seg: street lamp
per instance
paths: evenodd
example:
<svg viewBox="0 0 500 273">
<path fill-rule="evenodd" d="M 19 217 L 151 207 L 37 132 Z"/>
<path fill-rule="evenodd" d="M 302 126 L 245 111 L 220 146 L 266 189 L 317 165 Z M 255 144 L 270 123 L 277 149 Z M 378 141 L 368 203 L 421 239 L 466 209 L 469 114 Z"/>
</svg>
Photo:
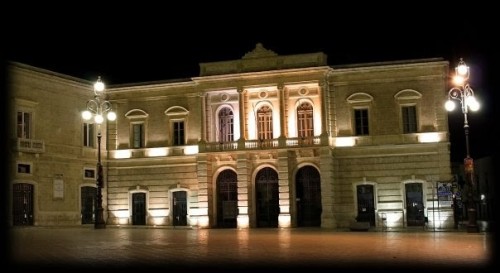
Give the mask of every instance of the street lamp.
<svg viewBox="0 0 500 273">
<path fill-rule="evenodd" d="M 104 99 L 104 94 L 105 86 L 100 77 L 99 76 L 97 81 L 94 85 L 94 98 L 87 101 L 86 106 L 87 110 L 82 112 L 82 118 L 85 120 L 89 120 L 93 118 L 97 128 L 98 151 L 97 154 L 98 158 L 97 167 L 97 173 L 96 180 L 97 192 L 94 227 L 97 229 L 102 229 L 106 227 L 103 214 L 102 199 L 103 175 L 103 170 L 101 162 L 101 125 L 104 121 L 104 117 L 103 115 L 107 113 L 107 119 L 113 122 L 116 118 L 116 114 L 112 110 L 111 103 Z"/>
<path fill-rule="evenodd" d="M 461 105 L 461 109 L 464 116 L 464 124 L 466 148 L 466 157 L 464 160 L 464 173 L 466 182 L 469 188 L 467 192 L 467 207 L 468 217 L 467 232 L 479 232 L 477 224 L 477 214 L 475 206 L 473 191 L 474 191 L 474 169 L 473 160 L 470 156 L 469 143 L 469 128 L 467 116 L 469 110 L 476 111 L 479 109 L 479 104 L 474 96 L 474 92 L 468 82 L 470 74 L 470 69 L 461 58 L 455 70 L 455 74 L 453 81 L 455 86 L 449 90 L 448 99 L 445 105 L 446 110 L 453 111 L 455 107 L 455 103 L 451 100 L 458 100 Z"/>
</svg>

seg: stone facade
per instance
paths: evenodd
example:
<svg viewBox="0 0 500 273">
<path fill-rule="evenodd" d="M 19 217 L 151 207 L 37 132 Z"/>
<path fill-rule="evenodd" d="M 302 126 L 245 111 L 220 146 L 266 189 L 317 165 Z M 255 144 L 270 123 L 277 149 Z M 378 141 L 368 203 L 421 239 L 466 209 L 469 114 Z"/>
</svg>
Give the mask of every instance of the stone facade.
<svg viewBox="0 0 500 273">
<path fill-rule="evenodd" d="M 107 225 L 147 225 L 168 226 L 183 225 L 203 228 L 232 227 L 240 228 L 321 226 L 327 228 L 345 228 L 363 213 L 367 201 L 370 222 L 376 227 L 402 228 L 425 223 L 417 220 L 408 200 L 421 193 L 421 216 L 425 216 L 426 224 L 440 228 L 453 228 L 452 209 L 438 206 L 434 183 L 451 179 L 447 113 L 443 106 L 446 99 L 448 62 L 441 59 L 428 59 L 328 67 L 324 53 L 281 56 L 259 44 L 239 60 L 200 64 L 200 76 L 186 80 L 116 85 L 106 88 L 106 99 L 111 102 L 118 118 L 103 125 L 102 152 L 105 179 L 103 203 Z M 95 187 L 95 180 L 85 176 L 86 170 L 95 170 L 97 148 L 82 146 L 83 126 L 80 114 L 91 95 L 91 82 L 13 62 L 10 66 L 11 137 L 13 145 L 10 158 L 11 191 L 16 192 L 16 184 L 31 185 L 33 206 L 31 225 L 82 225 L 83 187 Z M 22 145 L 27 142 L 19 137 L 19 112 L 31 114 L 31 139 L 42 148 L 32 149 Z M 406 105 L 415 110 L 415 131 L 405 132 L 403 121 L 407 116 L 402 110 Z M 364 115 L 364 135 L 356 132 L 358 109 Z M 9 210 L 19 213 L 20 195 L 13 194 Z M 306 209 L 306 199 L 320 204 L 318 208 Z M 23 224 L 18 215 L 9 219 L 11 225 Z M 298 112 L 301 106 L 306 106 L 307 120 Z M 223 123 L 224 113 L 230 113 L 230 123 Z M 365 188 L 373 193 L 364 196 Z M 30 172 L 19 171 L 27 166 Z"/>
</svg>

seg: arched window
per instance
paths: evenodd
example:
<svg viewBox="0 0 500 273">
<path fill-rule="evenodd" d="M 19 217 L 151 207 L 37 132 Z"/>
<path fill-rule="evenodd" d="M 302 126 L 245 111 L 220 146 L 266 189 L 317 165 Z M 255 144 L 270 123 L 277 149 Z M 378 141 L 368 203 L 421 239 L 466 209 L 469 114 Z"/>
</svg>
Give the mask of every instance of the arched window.
<svg viewBox="0 0 500 273">
<path fill-rule="evenodd" d="M 297 108 L 297 119 L 298 137 L 304 138 L 305 137 L 312 137 L 314 134 L 313 112 L 313 108 L 311 104 L 307 102 L 302 102 Z"/>
<path fill-rule="evenodd" d="M 269 106 L 265 105 L 265 106 L 260 107 L 257 112 L 258 124 L 258 137 L 260 140 L 269 139 L 273 139 L 273 134 L 272 130 L 273 126 L 272 115 L 272 110 Z"/>
<path fill-rule="evenodd" d="M 226 107 L 222 108 L 224 109 L 221 109 L 218 115 L 219 123 L 219 142 L 232 142 L 234 139 L 234 129 L 233 131 L 234 117 L 233 112 L 230 108 Z"/>
</svg>

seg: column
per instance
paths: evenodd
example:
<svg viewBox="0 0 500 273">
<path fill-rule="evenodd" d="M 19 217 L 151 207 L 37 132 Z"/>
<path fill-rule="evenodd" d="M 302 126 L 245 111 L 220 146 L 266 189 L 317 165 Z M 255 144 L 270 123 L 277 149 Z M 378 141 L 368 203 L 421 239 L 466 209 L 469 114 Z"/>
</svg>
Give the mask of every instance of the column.
<svg viewBox="0 0 500 273">
<path fill-rule="evenodd" d="M 205 152 L 206 150 L 206 145 L 207 141 L 206 134 L 207 130 L 206 125 L 207 127 L 206 112 L 206 97 L 204 93 L 199 93 L 200 100 L 201 106 L 201 131 L 200 133 L 201 137 L 199 143 L 199 152 Z"/>
<path fill-rule="evenodd" d="M 242 87 L 238 87 L 237 91 L 239 95 L 239 112 L 240 120 L 239 124 L 240 134 L 240 138 L 238 141 L 238 149 L 244 149 L 245 147 L 245 125 L 246 121 L 245 112 L 245 101 L 244 94 L 245 96 L 245 91 Z"/>
<path fill-rule="evenodd" d="M 237 159 L 237 185 L 238 205 L 237 228 L 249 228 L 250 226 L 249 219 L 250 221 L 249 212 L 249 183 L 251 183 L 248 172 L 249 167 L 248 165 L 247 154 L 238 154 Z"/>
<path fill-rule="evenodd" d="M 291 227 L 290 201 L 290 183 L 293 183 L 293 179 L 289 180 L 289 158 L 287 150 L 280 150 L 278 153 L 278 180 L 279 186 L 279 202 L 280 212 L 278 218 L 278 227 L 283 228 Z"/>
<path fill-rule="evenodd" d="M 328 81 L 326 78 L 325 80 L 321 82 L 319 86 L 320 90 L 321 98 L 321 124 L 322 128 L 321 139 L 321 145 L 327 145 L 329 144 L 328 137 L 327 125 L 328 117 L 327 109 L 328 109 L 327 99 L 329 90 Z"/>
<path fill-rule="evenodd" d="M 278 139 L 279 147 L 286 147 L 286 117 L 285 102 L 284 85 L 283 83 L 279 83 L 277 88 L 278 88 L 279 103 L 280 107 L 279 106 L 280 114 L 280 135 Z"/>
<path fill-rule="evenodd" d="M 196 222 L 198 227 L 205 228 L 209 227 L 210 221 L 209 212 L 208 207 L 209 209 L 209 204 L 208 200 L 209 198 L 208 163 L 206 154 L 199 154 L 197 158 L 197 169 L 198 191 L 198 213 Z"/>
</svg>

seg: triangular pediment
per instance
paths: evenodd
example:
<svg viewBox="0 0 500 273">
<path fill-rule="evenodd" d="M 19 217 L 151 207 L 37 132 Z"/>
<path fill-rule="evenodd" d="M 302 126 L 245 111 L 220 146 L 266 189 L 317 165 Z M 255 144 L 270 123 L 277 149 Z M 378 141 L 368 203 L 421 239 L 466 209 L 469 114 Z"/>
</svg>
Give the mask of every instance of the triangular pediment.
<svg viewBox="0 0 500 273">
<path fill-rule="evenodd" d="M 269 71 L 287 69 L 308 68 L 315 67 L 326 66 L 327 62 L 327 56 L 321 52 L 305 54 L 283 55 L 279 55 L 273 51 L 265 48 L 261 43 L 257 43 L 254 49 L 244 55 L 241 59 L 225 61 L 202 63 L 200 63 L 200 76 L 208 76 L 228 74 Z"/>
<path fill-rule="evenodd" d="M 278 54 L 271 50 L 264 48 L 263 44 L 261 43 L 257 43 L 255 48 L 251 51 L 245 54 L 242 58 L 243 59 L 259 58 L 270 57 L 278 56 Z"/>
</svg>

